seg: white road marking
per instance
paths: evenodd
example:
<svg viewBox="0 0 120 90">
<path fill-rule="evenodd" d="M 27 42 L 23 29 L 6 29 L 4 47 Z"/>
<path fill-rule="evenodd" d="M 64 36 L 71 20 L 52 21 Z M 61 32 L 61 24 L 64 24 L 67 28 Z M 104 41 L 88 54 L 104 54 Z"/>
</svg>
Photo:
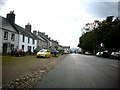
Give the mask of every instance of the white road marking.
<svg viewBox="0 0 120 90">
<path fill-rule="evenodd" d="M 118 65 L 110 64 L 110 65 L 115 67 L 120 68 Z"/>
</svg>

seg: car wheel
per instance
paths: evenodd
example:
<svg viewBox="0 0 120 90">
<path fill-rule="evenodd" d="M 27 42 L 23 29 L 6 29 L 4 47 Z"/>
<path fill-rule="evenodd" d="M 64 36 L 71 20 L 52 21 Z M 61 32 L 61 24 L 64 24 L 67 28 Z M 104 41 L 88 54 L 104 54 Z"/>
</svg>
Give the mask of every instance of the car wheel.
<svg viewBox="0 0 120 90">
<path fill-rule="evenodd" d="M 110 60 L 111 59 L 114 57 L 110 56 Z"/>
</svg>

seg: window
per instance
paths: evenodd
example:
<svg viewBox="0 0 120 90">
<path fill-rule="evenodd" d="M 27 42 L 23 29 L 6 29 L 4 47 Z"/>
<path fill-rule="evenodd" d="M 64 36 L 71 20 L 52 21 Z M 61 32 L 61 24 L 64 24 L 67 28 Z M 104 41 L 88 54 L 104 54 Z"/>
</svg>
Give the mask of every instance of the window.
<svg viewBox="0 0 120 90">
<path fill-rule="evenodd" d="M 29 45 L 28 47 L 28 52 L 29 50 Z"/>
<path fill-rule="evenodd" d="M 30 42 L 30 38 L 28 36 L 28 44 Z"/>
<path fill-rule="evenodd" d="M 14 44 L 11 44 L 11 50 L 14 50 Z"/>
<path fill-rule="evenodd" d="M 33 47 L 33 52 L 34 50 L 34 45 Z"/>
<path fill-rule="evenodd" d="M 35 40 L 33 38 L 33 44 L 35 44 Z"/>
<path fill-rule="evenodd" d="M 28 46 L 28 51 L 31 51 L 31 46 Z"/>
<path fill-rule="evenodd" d="M 8 32 L 4 32 L 4 40 L 7 40 L 8 38 Z"/>
<path fill-rule="evenodd" d="M 22 40 L 24 43 L 25 39 L 25 36 L 23 34 L 23 38 Z"/>
<path fill-rule="evenodd" d="M 30 47 L 30 52 L 31 50 L 31 45 Z"/>
<path fill-rule="evenodd" d="M 22 45 L 22 50 L 24 50 L 24 45 Z"/>
<path fill-rule="evenodd" d="M 11 41 L 14 41 L 15 39 L 15 34 L 12 33 L 11 37 Z"/>
</svg>

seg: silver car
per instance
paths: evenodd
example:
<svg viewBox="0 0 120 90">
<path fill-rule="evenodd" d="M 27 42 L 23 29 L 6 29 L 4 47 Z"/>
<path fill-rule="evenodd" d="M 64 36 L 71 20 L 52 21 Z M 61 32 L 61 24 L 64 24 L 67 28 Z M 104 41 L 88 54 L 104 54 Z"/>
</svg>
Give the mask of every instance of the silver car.
<svg viewBox="0 0 120 90">
<path fill-rule="evenodd" d="M 118 52 L 113 52 L 111 53 L 110 58 L 116 59 L 120 59 L 120 51 Z"/>
</svg>

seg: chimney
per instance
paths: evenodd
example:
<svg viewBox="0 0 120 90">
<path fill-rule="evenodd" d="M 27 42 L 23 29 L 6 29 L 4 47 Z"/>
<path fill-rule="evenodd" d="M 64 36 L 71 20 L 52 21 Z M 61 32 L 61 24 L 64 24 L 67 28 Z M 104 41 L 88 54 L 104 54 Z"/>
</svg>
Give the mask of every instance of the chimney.
<svg viewBox="0 0 120 90">
<path fill-rule="evenodd" d="M 37 35 L 37 31 L 35 30 L 34 29 L 33 34 Z"/>
<path fill-rule="evenodd" d="M 6 17 L 11 24 L 15 23 L 15 16 L 14 11 L 10 11 L 10 13 L 8 13 Z"/>
<path fill-rule="evenodd" d="M 41 32 L 41 35 L 44 36 L 45 36 L 45 32 Z"/>
<path fill-rule="evenodd" d="M 38 35 L 41 36 L 41 32 L 38 31 Z"/>
<path fill-rule="evenodd" d="M 45 36 L 45 32 L 39 32 L 38 30 L 38 35 L 41 36 Z"/>
<path fill-rule="evenodd" d="M 48 39 L 51 40 L 50 36 Z"/>
<path fill-rule="evenodd" d="M 47 37 L 48 39 L 48 35 L 44 35 Z"/>
<path fill-rule="evenodd" d="M 31 24 L 29 22 L 26 26 L 25 24 L 25 29 L 30 32 L 31 32 Z"/>
</svg>

